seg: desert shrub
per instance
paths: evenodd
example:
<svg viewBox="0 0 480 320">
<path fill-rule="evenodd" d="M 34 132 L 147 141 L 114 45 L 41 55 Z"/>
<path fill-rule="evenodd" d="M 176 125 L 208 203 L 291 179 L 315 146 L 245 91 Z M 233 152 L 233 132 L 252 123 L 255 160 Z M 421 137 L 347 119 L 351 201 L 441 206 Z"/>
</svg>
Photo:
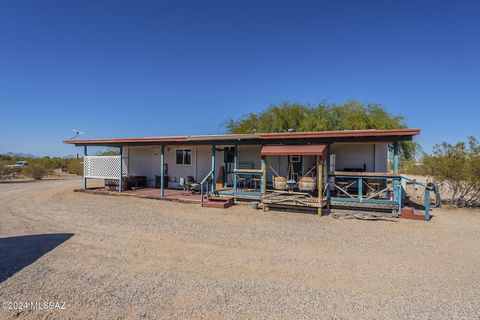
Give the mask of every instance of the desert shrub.
<svg viewBox="0 0 480 320">
<path fill-rule="evenodd" d="M 437 180 L 445 184 L 450 194 L 450 200 L 451 204 L 457 207 L 474 206 L 480 205 L 480 146 L 476 138 L 470 136 L 466 142 L 459 142 L 455 144 L 451 144 L 444 142 L 435 146 L 434 151 L 432 155 L 426 155 L 423 160 L 423 164 L 427 170 L 428 174 L 432 176 Z"/>
<path fill-rule="evenodd" d="M 53 172 L 55 169 L 59 169 L 63 167 L 65 163 L 65 160 L 61 158 L 55 157 L 53 158 L 46 157 L 39 159 L 35 159 L 34 163 L 35 162 L 37 162 L 45 167 L 49 172 Z"/>
<path fill-rule="evenodd" d="M 402 173 L 414 175 L 427 175 L 428 173 L 428 169 L 423 163 L 423 161 L 415 162 L 417 161 L 408 161 L 400 167 L 400 172 Z"/>
<path fill-rule="evenodd" d="M 83 175 L 83 159 L 68 159 L 67 164 L 67 172 L 72 174 Z"/>
<path fill-rule="evenodd" d="M 25 168 L 24 171 L 25 175 L 30 177 L 36 180 L 41 180 L 48 172 L 48 171 L 43 165 L 39 164 L 31 164 L 31 165 Z"/>
<path fill-rule="evenodd" d="M 0 161 L 0 179 L 4 179 L 10 177 L 11 175 L 12 177 L 15 172 L 16 171 L 12 168 L 6 166 L 10 164 L 9 161 Z"/>
</svg>

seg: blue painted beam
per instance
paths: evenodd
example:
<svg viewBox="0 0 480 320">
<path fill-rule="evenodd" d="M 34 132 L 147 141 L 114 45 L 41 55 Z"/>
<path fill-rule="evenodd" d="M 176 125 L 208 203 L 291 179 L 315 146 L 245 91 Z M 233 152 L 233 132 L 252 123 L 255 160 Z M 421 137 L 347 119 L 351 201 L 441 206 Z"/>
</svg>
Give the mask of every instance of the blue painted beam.
<svg viewBox="0 0 480 320">
<path fill-rule="evenodd" d="M 396 140 L 393 144 L 393 171 L 394 173 L 398 173 L 399 164 L 398 147 L 398 143 Z"/>
<path fill-rule="evenodd" d="M 361 199 L 363 198 L 363 180 L 360 176 L 360 179 L 359 177 L 357 183 L 358 193 L 358 198 Z"/>
<path fill-rule="evenodd" d="M 216 147 L 213 143 L 212 146 L 211 156 L 212 174 L 212 186 L 211 191 L 214 192 L 215 190 L 215 172 L 216 154 Z"/>
<path fill-rule="evenodd" d="M 236 169 L 237 171 L 238 165 L 238 146 L 236 143 L 234 146 L 234 174 Z M 233 176 L 234 179 L 233 184 L 234 191 L 237 191 L 237 176 L 235 173 Z"/>
</svg>

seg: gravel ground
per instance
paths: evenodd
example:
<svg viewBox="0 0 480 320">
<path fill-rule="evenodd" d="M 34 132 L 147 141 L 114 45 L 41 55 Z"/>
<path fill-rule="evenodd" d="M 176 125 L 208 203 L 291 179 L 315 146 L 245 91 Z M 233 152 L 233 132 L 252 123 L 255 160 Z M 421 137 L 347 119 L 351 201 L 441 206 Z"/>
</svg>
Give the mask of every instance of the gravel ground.
<svg viewBox="0 0 480 320">
<path fill-rule="evenodd" d="M 231 318 L 387 319 L 480 319 L 480 211 L 436 209 L 431 223 L 401 220 L 395 222 L 381 221 L 340 220 L 308 214 L 255 211 L 247 206 L 235 206 L 226 210 L 202 208 L 194 205 L 155 200 L 73 193 L 73 189 L 81 185 L 80 179 L 16 184 L 0 184 L 0 302 L 33 302 L 56 301 L 65 302 L 65 310 L 0 310 L 0 318 L 83 319 Z"/>
</svg>

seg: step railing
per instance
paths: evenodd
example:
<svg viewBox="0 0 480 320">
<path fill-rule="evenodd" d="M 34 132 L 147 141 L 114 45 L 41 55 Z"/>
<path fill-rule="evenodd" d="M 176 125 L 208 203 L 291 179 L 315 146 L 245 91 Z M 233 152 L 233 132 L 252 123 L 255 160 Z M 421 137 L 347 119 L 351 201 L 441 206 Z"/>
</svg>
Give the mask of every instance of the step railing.
<svg viewBox="0 0 480 320">
<path fill-rule="evenodd" d="M 441 206 L 441 197 L 440 193 L 439 188 L 436 182 L 429 182 L 425 183 L 419 182 L 415 179 L 412 179 L 402 176 L 402 179 L 409 183 L 414 185 L 418 185 L 424 187 L 424 216 L 426 221 L 430 221 L 430 201 L 431 201 L 430 197 L 430 193 L 433 192 L 435 196 L 435 201 L 434 208 L 437 208 Z"/>
<path fill-rule="evenodd" d="M 205 190 L 204 186 L 206 185 L 206 194 L 207 198 L 208 198 L 210 191 L 210 182 L 214 181 L 213 180 L 213 174 L 214 170 L 212 169 L 204 178 L 200 183 L 201 204 L 202 208 L 203 207 L 204 199 L 204 190 Z M 213 190 L 213 182 L 212 184 L 212 192 Z"/>
</svg>

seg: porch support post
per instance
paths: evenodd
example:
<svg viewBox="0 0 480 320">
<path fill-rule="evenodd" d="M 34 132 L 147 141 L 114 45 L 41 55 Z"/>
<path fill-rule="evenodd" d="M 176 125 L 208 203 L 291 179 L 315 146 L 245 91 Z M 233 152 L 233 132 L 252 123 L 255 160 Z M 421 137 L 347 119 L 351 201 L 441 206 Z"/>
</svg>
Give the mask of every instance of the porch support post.
<svg viewBox="0 0 480 320">
<path fill-rule="evenodd" d="M 358 183 L 358 199 L 361 200 L 362 200 L 363 196 L 363 178 L 358 178 L 357 185 Z"/>
<path fill-rule="evenodd" d="M 223 188 L 225 188 L 227 187 L 227 183 L 228 167 L 227 169 L 228 161 L 228 156 L 229 152 L 228 151 L 229 149 L 225 147 L 224 148 L 224 175 Z"/>
<path fill-rule="evenodd" d="M 401 179 L 396 179 L 395 177 L 394 182 L 394 200 L 398 202 L 398 214 L 401 214 L 402 202 L 402 192 Z M 399 169 L 398 141 L 394 141 L 393 144 L 393 159 L 392 168 L 394 173 L 398 173 Z"/>
<path fill-rule="evenodd" d="M 330 167 L 331 167 L 330 160 L 331 150 L 331 146 L 329 143 L 327 146 L 327 160 L 326 158 L 327 166 L 327 171 L 326 169 L 327 175 L 326 173 L 327 179 L 327 190 L 326 188 L 327 196 L 327 213 L 329 214 L 331 210 L 331 192 L 330 188 L 331 186 Z"/>
<path fill-rule="evenodd" d="M 123 155 L 123 146 L 121 146 L 119 147 L 120 159 L 120 175 L 119 179 L 118 192 L 122 192 L 123 190 Z"/>
<path fill-rule="evenodd" d="M 424 214 L 425 220 L 428 221 L 430 220 L 430 189 L 426 187 L 425 189 L 424 200 L 424 205 L 425 209 Z"/>
<path fill-rule="evenodd" d="M 87 188 L 87 178 L 85 176 L 85 169 L 83 171 L 83 190 L 86 190 Z M 88 154 L 87 150 L 87 146 L 85 144 L 84 149 L 84 160 L 83 158 L 84 168 L 85 168 L 85 158 Z"/>
<path fill-rule="evenodd" d="M 236 143 L 234 146 L 234 169 L 233 180 L 233 184 L 234 192 L 237 192 L 237 178 L 236 171 L 238 167 L 238 146 Z"/>
<path fill-rule="evenodd" d="M 266 194 L 266 182 L 267 178 L 266 171 L 266 158 L 267 157 L 263 156 L 261 158 L 261 168 L 262 172 L 261 185 L 261 190 L 262 196 Z"/>
<path fill-rule="evenodd" d="M 393 171 L 394 173 L 398 173 L 398 165 L 399 167 L 398 158 L 398 143 L 396 140 L 393 144 Z"/>
<path fill-rule="evenodd" d="M 212 145 L 211 158 L 212 167 L 211 171 L 212 169 L 212 192 L 216 191 L 215 190 L 215 182 L 216 184 L 215 177 L 215 172 L 216 154 L 216 147 L 213 143 Z"/>
<path fill-rule="evenodd" d="M 318 210 L 318 214 L 321 215 L 322 214 L 323 204 L 323 160 L 318 154 L 316 158 L 317 166 L 317 179 L 318 199 L 319 206 Z"/>
<path fill-rule="evenodd" d="M 164 156 L 164 152 L 165 146 L 163 145 L 161 145 L 160 150 L 160 195 L 162 199 L 164 196 Z"/>
</svg>

